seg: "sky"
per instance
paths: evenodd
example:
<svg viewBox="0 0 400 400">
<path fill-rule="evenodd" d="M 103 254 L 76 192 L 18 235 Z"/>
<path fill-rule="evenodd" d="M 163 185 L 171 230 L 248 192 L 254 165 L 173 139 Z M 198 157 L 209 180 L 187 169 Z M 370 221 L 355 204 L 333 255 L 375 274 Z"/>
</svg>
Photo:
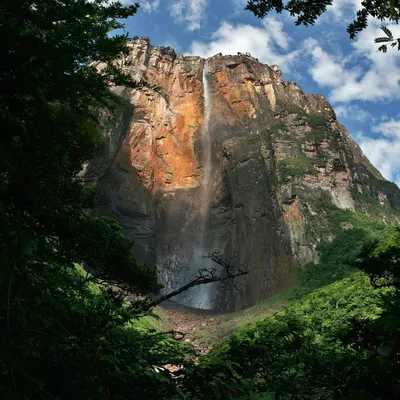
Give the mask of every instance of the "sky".
<svg viewBox="0 0 400 400">
<path fill-rule="evenodd" d="M 374 166 L 378 168 L 384 177 L 400 185 L 400 52 L 391 49 L 385 54 L 377 51 L 378 45 L 374 43 L 374 37 L 383 36 L 379 21 L 369 20 L 369 26 L 354 40 L 350 40 L 345 28 L 354 19 L 361 0 L 333 0 L 333 4 L 313 27 L 294 26 L 294 20 L 289 15 L 272 13 L 262 20 L 257 18 L 251 12 L 243 10 L 248 0 L 120 0 L 127 5 L 138 2 L 141 6 L 137 14 L 126 21 L 126 29 L 130 36 L 143 36 L 149 38 L 152 45 L 173 47 L 178 53 L 208 57 L 217 53 L 230 54 L 249 52 L 265 64 L 281 66 L 284 81 L 294 81 L 307 93 L 319 93 L 324 95 L 332 105 L 340 122 L 345 126 Z M 395 37 L 400 37 L 400 26 L 387 24 Z"/>
</svg>

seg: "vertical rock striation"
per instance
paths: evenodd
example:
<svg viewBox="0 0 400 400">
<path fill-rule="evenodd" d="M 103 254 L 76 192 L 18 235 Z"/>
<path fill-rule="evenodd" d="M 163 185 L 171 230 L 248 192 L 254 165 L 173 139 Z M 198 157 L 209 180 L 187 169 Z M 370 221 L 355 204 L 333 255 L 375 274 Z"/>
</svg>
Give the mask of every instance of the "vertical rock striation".
<svg viewBox="0 0 400 400">
<path fill-rule="evenodd" d="M 251 305 L 292 285 L 295 265 L 317 260 L 316 244 L 320 239 L 317 226 L 310 226 L 310 222 L 321 204 L 351 210 L 360 209 L 369 212 L 372 202 L 383 218 L 393 208 L 400 209 L 400 192 L 395 185 L 384 180 L 377 170 L 373 168 L 346 130 L 336 119 L 333 109 L 321 95 L 305 95 L 295 83 L 283 81 L 279 67 L 265 65 L 249 55 L 217 56 L 207 59 L 177 55 L 171 48 L 153 47 L 145 38 L 133 38 L 128 58 L 119 61 L 135 79 L 146 83 L 140 90 L 121 87 L 111 88 L 123 98 L 116 119 L 105 126 L 109 145 L 107 155 L 91 163 L 87 175 L 100 189 L 101 199 L 94 213 L 113 216 L 121 222 L 126 233 L 135 240 L 136 254 L 142 262 L 157 264 L 167 292 L 191 280 L 205 262 L 201 257 L 203 253 L 219 251 L 237 267 L 246 265 L 250 273 L 230 284 L 192 290 L 182 295 L 178 300 L 190 306 L 231 311 Z"/>
</svg>

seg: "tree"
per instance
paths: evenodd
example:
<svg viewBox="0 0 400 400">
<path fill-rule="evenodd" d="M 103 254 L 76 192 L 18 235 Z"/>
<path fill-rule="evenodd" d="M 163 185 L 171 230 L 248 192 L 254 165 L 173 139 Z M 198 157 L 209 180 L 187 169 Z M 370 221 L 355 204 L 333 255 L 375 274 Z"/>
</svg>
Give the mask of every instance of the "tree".
<svg viewBox="0 0 400 400">
<path fill-rule="evenodd" d="M 119 21 L 137 13 L 138 5 L 124 6 L 119 1 L 97 0 L 3 0 L 0 5 L 0 86 L 0 297 L 0 398 L 5 399 L 72 399 L 174 398 L 180 389 L 167 373 L 157 373 L 152 370 L 151 364 L 180 363 L 186 350 L 168 338 L 143 328 L 134 311 L 135 305 L 126 301 L 121 293 L 99 283 L 125 283 L 138 298 L 158 292 L 161 286 L 157 279 L 155 268 L 138 263 L 132 252 L 133 242 L 121 233 L 121 228 L 114 219 L 90 217 L 90 210 L 96 199 L 96 191 L 84 185 L 79 173 L 83 164 L 93 158 L 103 145 L 98 109 L 112 113 L 118 100 L 109 89 L 109 84 L 135 85 L 112 62 L 127 50 L 127 33 L 109 36 L 110 32 L 124 27 Z M 94 61 L 102 62 L 101 72 L 95 68 Z M 84 265 L 88 272 L 83 272 L 79 265 Z"/>
<path fill-rule="evenodd" d="M 290 15 L 296 17 L 295 25 L 304 25 L 306 26 L 313 25 L 317 20 L 327 9 L 332 4 L 334 0 L 320 0 L 316 1 L 302 0 L 290 0 L 286 2 L 282 0 L 249 0 L 245 8 L 254 13 L 257 17 L 264 18 L 273 10 L 280 14 L 284 11 L 291 13 Z M 368 27 L 368 18 L 371 17 L 382 21 L 399 22 L 400 18 L 400 2 L 396 0 L 380 0 L 376 1 L 370 0 L 363 0 L 361 9 L 357 13 L 353 22 L 346 28 L 352 40 L 363 30 Z M 375 39 L 375 43 L 387 43 L 400 50 L 400 38 L 394 39 L 392 34 L 386 26 L 381 26 L 385 36 Z M 383 44 L 379 48 L 380 51 L 387 52 L 387 44 Z"/>
<path fill-rule="evenodd" d="M 124 27 L 118 20 L 135 14 L 139 5 L 125 7 L 119 2 L 74 0 L 70 1 L 42 0 L 33 3 L 27 0 L 7 0 L 0 5 L 0 33 L 3 39 L 0 45 L 0 80 L 2 88 L 0 96 L 0 184 L 2 219 L 0 231 L 0 245 L 4 245 L 3 256 L 11 261 L 9 252 L 22 251 L 21 245 L 27 240 L 38 250 L 38 243 L 41 239 L 41 252 L 46 248 L 51 254 L 64 262 L 84 262 L 93 268 L 104 269 L 111 264 L 116 264 L 115 253 L 104 252 L 95 261 L 88 247 L 90 240 L 102 241 L 105 236 L 115 233 L 115 223 L 105 219 L 94 221 L 87 215 L 94 203 L 97 192 L 84 186 L 78 174 L 83 164 L 93 158 L 102 146 L 102 138 L 97 109 L 101 107 L 112 111 L 118 100 L 109 90 L 109 83 L 134 85 L 112 62 L 121 54 L 128 51 L 126 43 L 127 33 L 109 37 L 108 32 Z M 134 273 L 131 277 L 137 287 L 148 286 L 149 273 L 139 266 L 132 257 L 128 270 Z M 13 262 L 2 262 L 3 277 L 7 275 Z M 102 62 L 105 68 L 98 72 L 91 63 L 96 60 Z M 158 290 L 153 278 L 153 287 L 144 290 Z M 125 240 L 118 236 L 120 245 Z M 124 249 L 130 246 L 125 242 Z"/>
<path fill-rule="evenodd" d="M 396 289 L 400 289 L 400 228 L 397 228 L 389 240 L 382 242 L 376 240 L 372 240 L 365 243 L 360 252 L 355 262 L 355 266 L 367 273 L 370 277 L 371 283 L 375 288 L 388 287 L 395 287 Z"/>
</svg>

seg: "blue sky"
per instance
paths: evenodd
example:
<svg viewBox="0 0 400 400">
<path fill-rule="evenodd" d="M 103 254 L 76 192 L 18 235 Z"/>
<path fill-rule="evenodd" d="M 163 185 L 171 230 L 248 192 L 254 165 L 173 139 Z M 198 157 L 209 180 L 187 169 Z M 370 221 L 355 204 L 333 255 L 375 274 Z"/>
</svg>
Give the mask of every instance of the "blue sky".
<svg viewBox="0 0 400 400">
<path fill-rule="evenodd" d="M 320 93 L 327 97 L 335 110 L 339 121 L 343 123 L 371 161 L 386 178 L 400 184 L 400 52 L 393 50 L 385 54 L 377 52 L 377 46 L 372 40 L 381 34 L 379 22 L 371 20 L 367 29 L 354 40 L 349 39 L 346 28 L 360 6 L 360 0 L 334 0 L 327 13 L 312 27 L 296 27 L 291 16 L 271 14 L 262 21 L 243 9 L 247 0 L 121 0 L 126 4 L 137 2 L 141 4 L 138 14 L 126 21 L 126 28 L 130 35 L 149 37 L 153 45 L 170 46 L 180 53 L 209 57 L 217 53 L 234 54 L 238 52 L 249 52 L 263 63 L 280 65 L 285 81 L 294 81 L 307 93 Z M 400 36 L 400 26 L 389 26 L 396 37 Z"/>
</svg>

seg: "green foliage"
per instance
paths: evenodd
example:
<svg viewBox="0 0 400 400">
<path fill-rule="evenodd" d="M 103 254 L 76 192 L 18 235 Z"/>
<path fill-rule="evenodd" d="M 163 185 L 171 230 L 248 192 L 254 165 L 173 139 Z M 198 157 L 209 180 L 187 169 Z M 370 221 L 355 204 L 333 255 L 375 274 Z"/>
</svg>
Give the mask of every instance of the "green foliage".
<svg viewBox="0 0 400 400">
<path fill-rule="evenodd" d="M 311 127 L 311 131 L 306 134 L 306 140 L 314 142 L 319 151 L 319 145 L 326 137 L 329 131 L 327 125 L 330 119 L 329 115 L 322 113 L 318 114 L 310 114 L 307 116 Z"/>
<path fill-rule="evenodd" d="M 286 131 L 287 129 L 286 125 L 284 123 L 280 122 L 276 124 L 275 124 L 270 127 L 269 127 L 268 131 L 272 132 L 270 133 L 275 133 L 281 131 Z"/>
<path fill-rule="evenodd" d="M 287 97 L 286 101 L 280 102 L 278 103 L 280 107 L 287 114 L 295 114 L 300 118 L 307 116 L 307 114 L 304 109 L 290 101 L 289 97 L 288 99 Z"/>
<path fill-rule="evenodd" d="M 287 2 L 286 4 L 281 0 L 249 0 L 245 9 L 252 11 L 258 18 L 263 18 L 274 9 L 278 13 L 284 11 L 288 11 L 293 16 L 297 16 L 296 25 L 300 25 L 302 24 L 306 26 L 313 25 L 321 14 L 326 11 L 326 7 L 332 4 L 332 0 L 324 0 L 316 2 L 311 5 L 305 1 L 296 1 L 292 0 Z"/>
<path fill-rule="evenodd" d="M 387 51 L 387 47 L 389 43 L 392 48 L 393 46 L 393 48 L 397 46 L 397 50 L 400 50 L 400 41 L 399 37 L 398 39 L 393 38 L 393 34 L 392 33 L 387 27 L 383 26 L 381 28 L 382 30 L 386 36 L 375 38 L 375 43 L 388 43 L 388 44 L 384 44 L 379 47 L 378 50 L 383 52 L 384 53 L 388 52 Z"/>
<path fill-rule="evenodd" d="M 321 240 L 317 247 L 320 260 L 319 264 L 310 264 L 297 270 L 298 276 L 299 290 L 303 293 L 333 282 L 345 277 L 354 270 L 352 263 L 359 253 L 365 243 L 371 240 L 387 240 L 394 230 L 394 225 L 384 223 L 363 213 L 340 209 L 333 205 L 330 199 L 320 198 L 313 199 L 316 215 L 308 217 L 306 228 L 307 236 L 314 242 Z"/>
<path fill-rule="evenodd" d="M 4 0 L 0 6 L 1 57 L 0 62 L 2 89 L 0 95 L 0 331 L 0 397 L 6 399 L 85 399 L 172 398 L 179 397 L 179 387 L 167 371 L 156 373 L 151 366 L 167 363 L 181 363 L 186 350 L 162 334 L 144 329 L 137 319 L 147 308 L 150 293 L 157 293 L 161 287 L 154 267 L 139 264 L 132 254 L 132 241 L 123 235 L 117 222 L 109 218 L 92 218 L 89 213 L 96 200 L 96 191 L 84 185 L 79 175 L 83 164 L 96 156 L 104 147 L 98 110 L 111 116 L 119 102 L 109 89 L 110 84 L 134 85 L 129 77 L 116 67 L 113 61 L 128 51 L 126 34 L 109 36 L 109 32 L 124 27 L 119 21 L 136 13 L 138 5 L 124 6 L 119 2 L 78 0 L 41 0 L 33 2 L 25 0 Z M 128 294 L 132 300 L 125 304 Z"/>
<path fill-rule="evenodd" d="M 397 228 L 388 241 L 380 241 L 376 239 L 365 242 L 354 264 L 360 269 L 364 270 L 371 278 L 371 281 L 374 286 L 395 286 L 400 288 L 400 228 Z"/>
<path fill-rule="evenodd" d="M 151 398 L 168 399 L 179 397 L 179 389 L 167 371 L 156 373 L 151 365 L 160 366 L 168 363 L 181 364 L 187 351 L 183 345 L 156 331 L 144 327 L 135 316 L 130 303 L 124 304 L 124 297 L 107 287 L 103 288 L 87 281 L 85 272 L 56 264 L 35 263 L 15 270 L 12 285 L 12 300 L 9 305 L 11 337 L 0 335 L 1 346 L 0 356 L 4 370 L 0 378 L 0 398 L 12 398 L 13 378 L 20 398 L 73 399 L 103 398 L 128 399 L 132 398 L 145 399 Z M 11 343 L 13 360 L 12 375 L 8 362 L 8 339 Z M 1 324 L 5 324 L 5 303 L 1 304 Z"/>
<path fill-rule="evenodd" d="M 400 209 L 400 196 L 397 185 L 383 179 L 378 179 L 374 177 L 370 177 L 366 182 L 368 184 L 363 186 L 363 193 L 360 193 L 358 190 L 354 189 L 354 194 L 360 206 L 369 210 L 378 215 L 383 213 L 381 211 L 386 211 L 391 214 L 397 214 Z M 379 200 L 379 195 L 384 193 L 387 197 L 387 200 L 382 205 Z"/>
<path fill-rule="evenodd" d="M 286 137 L 287 127 L 284 123 L 280 122 L 279 123 L 275 123 L 269 126 L 265 131 L 267 134 L 274 135 L 277 137 Z"/>
<path fill-rule="evenodd" d="M 260 140 L 260 136 L 256 134 L 245 134 L 247 135 L 240 136 L 236 136 L 236 139 L 242 143 L 244 144 L 246 143 L 250 144 L 254 143 L 258 143 Z"/>
<path fill-rule="evenodd" d="M 330 120 L 330 116 L 328 114 L 322 113 L 315 113 L 307 115 L 310 122 L 310 125 L 314 128 L 318 128 L 325 127 L 329 121 Z"/>
<path fill-rule="evenodd" d="M 282 179 L 284 180 L 289 176 L 295 176 L 307 174 L 313 175 L 317 175 L 317 170 L 313 166 L 313 159 L 309 158 L 304 155 L 300 155 L 297 157 L 286 158 L 279 161 L 280 167 L 279 167 Z"/>
<path fill-rule="evenodd" d="M 354 323 L 376 320 L 381 312 L 381 296 L 369 286 L 368 278 L 359 272 L 348 278 L 316 291 L 295 304 L 267 319 L 255 327 L 238 333 L 216 348 L 200 362 L 199 369 L 193 372 L 193 381 L 197 380 L 209 382 L 195 398 L 213 398 L 210 393 L 215 393 L 215 398 L 244 398 L 249 393 L 271 392 L 280 398 L 289 399 L 294 397 L 302 398 L 325 399 L 343 397 L 344 393 L 352 393 L 354 387 L 346 388 L 347 383 L 351 386 L 358 384 L 353 375 L 360 373 L 363 361 L 369 356 L 364 351 L 357 352 L 357 343 L 344 343 L 342 339 L 352 328 Z"/>
</svg>

